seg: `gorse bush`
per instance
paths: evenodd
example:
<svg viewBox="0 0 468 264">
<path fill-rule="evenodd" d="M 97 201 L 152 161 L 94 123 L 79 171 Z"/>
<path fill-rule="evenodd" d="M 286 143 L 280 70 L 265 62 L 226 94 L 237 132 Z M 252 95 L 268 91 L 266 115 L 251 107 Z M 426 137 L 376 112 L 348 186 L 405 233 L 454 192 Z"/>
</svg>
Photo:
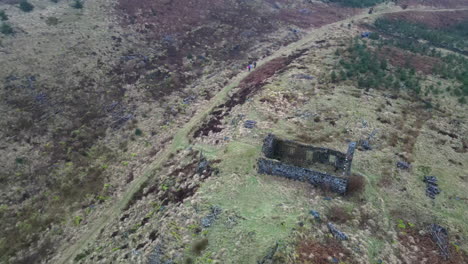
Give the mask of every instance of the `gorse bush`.
<svg viewBox="0 0 468 264">
<path fill-rule="evenodd" d="M 348 180 L 347 193 L 350 194 L 357 194 L 362 193 L 365 189 L 366 182 L 364 177 L 359 175 L 351 175 Z"/>
<path fill-rule="evenodd" d="M 8 16 L 6 14 L 4 10 L 0 10 L 0 20 L 3 21 L 4 21 L 8 20 Z"/>
<path fill-rule="evenodd" d="M 22 11 L 27 12 L 31 12 L 34 8 L 34 6 L 30 3 L 26 1 L 22 1 L 22 3 L 21 1 L 19 7 Z"/>
<path fill-rule="evenodd" d="M 346 211 L 346 209 L 342 207 L 334 206 L 328 210 L 328 217 L 330 221 L 337 223 L 344 223 L 351 219 L 352 217 L 352 215 Z"/>
<path fill-rule="evenodd" d="M 374 88 L 388 88 L 397 90 L 401 88 L 406 88 L 411 91 L 419 93 L 421 89 L 418 78 L 416 78 L 415 70 L 410 68 L 406 69 L 401 68 L 394 72 L 388 70 L 388 62 L 383 58 L 379 58 L 375 52 L 368 48 L 366 43 L 356 38 L 353 43 L 343 52 L 337 52 L 342 54 L 339 62 L 340 72 L 339 76 L 340 80 L 344 80 L 349 79 L 357 81 L 358 86 L 365 89 Z M 331 76 L 331 80 L 335 81 L 339 78 L 336 76 Z"/>
<path fill-rule="evenodd" d="M 5 35 L 9 35 L 14 33 L 14 31 L 12 27 L 8 24 L 6 23 L 2 23 L 0 26 L 0 32 Z"/>
<path fill-rule="evenodd" d="M 52 26 L 56 25 L 60 22 L 59 21 L 56 17 L 48 17 L 45 22 L 46 22 L 47 25 Z"/>
<path fill-rule="evenodd" d="M 83 4 L 81 0 L 75 0 L 72 5 L 72 7 L 77 9 L 81 9 L 83 8 Z"/>
<path fill-rule="evenodd" d="M 468 41 L 468 21 L 464 21 L 460 23 L 444 29 L 432 29 L 422 25 L 401 21 L 397 21 L 385 19 L 377 19 L 374 25 L 377 30 L 396 37 L 391 39 L 381 39 L 378 45 L 385 46 L 393 46 L 416 53 L 440 59 L 440 63 L 434 65 L 433 72 L 437 75 L 444 79 L 450 79 L 458 81 L 461 85 L 457 85 L 452 89 L 446 90 L 459 98 L 459 102 L 463 102 L 463 97 L 468 95 L 468 59 L 463 56 L 452 54 L 444 55 L 432 47 L 431 44 L 437 46 L 446 48 L 458 52 L 463 49 L 466 49 L 466 44 Z M 427 40 L 427 43 L 420 42 L 419 39 Z M 435 94 L 440 94 L 435 90 L 430 90 Z"/>
<path fill-rule="evenodd" d="M 141 129 L 137 128 L 135 131 L 135 135 L 138 136 L 142 136 L 143 135 L 143 131 Z"/>
<path fill-rule="evenodd" d="M 426 25 L 411 23 L 401 20 L 394 20 L 383 18 L 379 18 L 374 23 L 375 28 L 380 32 L 400 38 L 406 39 L 406 45 L 417 45 L 416 40 L 422 39 L 427 41 L 431 44 L 440 47 L 456 50 L 466 48 L 466 43 L 468 36 L 468 20 L 451 27 L 438 30 L 429 28 Z"/>
</svg>

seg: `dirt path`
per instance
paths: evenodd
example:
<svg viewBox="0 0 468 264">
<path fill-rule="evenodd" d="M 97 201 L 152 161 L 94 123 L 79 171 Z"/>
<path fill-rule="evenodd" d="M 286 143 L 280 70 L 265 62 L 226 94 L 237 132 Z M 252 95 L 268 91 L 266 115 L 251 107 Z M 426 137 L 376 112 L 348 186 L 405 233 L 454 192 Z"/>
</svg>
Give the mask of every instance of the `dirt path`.
<svg viewBox="0 0 468 264">
<path fill-rule="evenodd" d="M 132 197 L 150 177 L 152 171 L 161 166 L 170 156 L 175 151 L 188 145 L 188 138 L 193 131 L 203 122 L 214 108 L 226 100 L 230 91 L 238 86 L 241 80 L 245 78 L 249 73 L 243 72 L 231 80 L 230 84 L 224 88 L 193 116 L 191 120 L 178 130 L 169 146 L 162 151 L 156 161 L 151 164 L 144 174 L 133 181 L 124 194 L 115 199 L 119 199 L 110 207 L 104 210 L 100 216 L 94 222 L 89 224 L 88 229 L 82 233 L 80 237 L 71 245 L 64 245 L 59 250 L 59 255 L 52 259 L 52 262 L 59 263 L 72 263 L 75 257 L 99 236 L 100 232 L 112 219 L 116 219 L 122 212 Z M 316 41 L 326 39 L 341 33 L 349 32 L 349 29 L 343 28 L 340 25 L 359 21 L 365 19 L 371 19 L 384 14 L 415 11 L 436 12 L 443 12 L 459 10 L 468 10 L 468 8 L 460 9 L 440 9 L 414 8 L 403 10 L 398 7 L 387 7 L 384 9 L 376 8 L 373 14 L 369 15 L 365 9 L 361 14 L 333 23 L 318 28 L 312 29 L 302 39 L 287 46 L 281 48 L 268 57 L 258 61 L 258 65 L 260 66 L 273 59 L 283 56 L 288 56 L 301 49 L 313 48 Z"/>
</svg>

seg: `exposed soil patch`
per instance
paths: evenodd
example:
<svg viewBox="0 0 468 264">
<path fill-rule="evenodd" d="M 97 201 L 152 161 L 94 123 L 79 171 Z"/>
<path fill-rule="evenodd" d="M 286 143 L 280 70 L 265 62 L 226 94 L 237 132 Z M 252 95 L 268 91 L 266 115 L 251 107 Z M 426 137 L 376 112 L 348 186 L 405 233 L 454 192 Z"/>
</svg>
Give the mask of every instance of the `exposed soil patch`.
<svg viewBox="0 0 468 264">
<path fill-rule="evenodd" d="M 297 248 L 297 252 L 299 256 L 298 260 L 300 264 L 301 263 L 328 264 L 331 263 L 357 263 L 352 257 L 351 252 L 343 247 L 339 242 L 333 239 L 327 239 L 324 243 L 308 240 L 304 240 L 300 242 Z M 329 261 L 331 257 L 332 261 Z"/>
<path fill-rule="evenodd" d="M 403 233 L 400 233 L 398 237 L 401 243 L 407 250 L 404 254 L 412 263 L 422 263 L 423 259 L 428 259 L 430 264 L 451 264 L 468 263 L 468 256 L 460 250 L 457 250 L 453 244 L 450 244 L 450 260 L 444 260 L 439 254 L 439 249 L 437 245 L 431 238 L 430 234 L 426 234 L 422 235 L 415 230 L 407 230 Z"/>
<path fill-rule="evenodd" d="M 412 11 L 396 13 L 388 14 L 384 17 L 388 19 L 400 21 L 403 20 L 411 23 L 422 24 L 432 28 L 440 29 L 449 27 L 460 23 L 468 19 L 468 11 L 462 10 L 458 11 L 436 12 L 426 12 Z M 465 0 L 465 4 L 468 5 L 466 1 Z M 444 2 L 443 0 L 439 2 Z"/>
<path fill-rule="evenodd" d="M 181 203 L 187 198 L 193 196 L 198 189 L 201 183 L 217 171 L 211 165 L 220 161 L 208 161 L 203 157 L 198 158 L 197 156 L 200 152 L 194 151 L 188 155 L 193 160 L 180 168 L 177 168 L 164 177 L 157 177 L 151 182 L 142 187 L 134 196 L 131 201 L 127 206 L 127 209 L 137 201 L 153 193 L 159 201 L 161 205 L 165 205 L 175 203 Z M 164 166 L 169 167 L 172 165 L 169 160 Z"/>
<path fill-rule="evenodd" d="M 229 115 L 230 111 L 237 105 L 242 104 L 257 91 L 266 84 L 267 79 L 278 73 L 285 70 L 288 65 L 295 59 L 299 57 L 306 52 L 306 50 L 302 50 L 294 54 L 286 57 L 282 57 L 274 59 L 256 69 L 240 82 L 237 92 L 223 104 L 217 106 L 217 110 L 213 111 L 210 119 L 197 130 L 195 131 L 194 136 L 196 138 L 209 135 L 210 132 L 216 133 L 222 131 L 221 125 L 225 116 Z"/>
<path fill-rule="evenodd" d="M 382 49 L 378 56 L 385 58 L 389 63 L 395 67 L 400 68 L 409 67 L 413 68 L 417 71 L 421 71 L 425 74 L 432 74 L 434 66 L 438 65 L 442 62 L 439 59 L 432 57 L 416 54 L 394 47 L 389 47 L 387 46 Z"/>
</svg>

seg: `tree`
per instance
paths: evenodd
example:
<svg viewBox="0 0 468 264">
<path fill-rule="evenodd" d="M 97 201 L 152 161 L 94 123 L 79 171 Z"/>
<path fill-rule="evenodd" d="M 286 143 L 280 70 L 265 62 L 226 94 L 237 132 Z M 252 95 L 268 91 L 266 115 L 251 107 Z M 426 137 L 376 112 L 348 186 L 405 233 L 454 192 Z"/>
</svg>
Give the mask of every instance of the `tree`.
<svg viewBox="0 0 468 264">
<path fill-rule="evenodd" d="M 338 79 L 337 75 L 336 75 L 335 71 L 332 71 L 331 75 L 331 79 L 333 83 L 336 83 Z"/>
<path fill-rule="evenodd" d="M 380 64 L 380 68 L 383 70 L 386 70 L 388 65 L 387 66 L 387 61 L 384 59 L 382 59 Z"/>
<path fill-rule="evenodd" d="M 340 77 L 342 81 L 346 80 L 347 79 L 347 75 L 345 71 L 342 69 L 341 69 L 340 73 Z"/>
<path fill-rule="evenodd" d="M 26 1 L 28 0 L 24 0 L 21 2 L 20 3 L 19 7 L 22 11 L 27 12 L 31 12 L 34 8 L 34 6 L 30 3 Z"/>
</svg>

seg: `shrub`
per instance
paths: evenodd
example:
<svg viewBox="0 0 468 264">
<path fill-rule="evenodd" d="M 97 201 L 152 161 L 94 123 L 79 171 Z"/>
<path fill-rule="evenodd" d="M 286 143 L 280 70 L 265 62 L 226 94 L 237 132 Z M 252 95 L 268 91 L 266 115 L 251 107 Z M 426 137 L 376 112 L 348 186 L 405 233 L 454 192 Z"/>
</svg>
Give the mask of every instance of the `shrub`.
<svg viewBox="0 0 468 264">
<path fill-rule="evenodd" d="M 2 34 L 9 35 L 14 33 L 14 31 L 12 27 L 9 24 L 3 23 L 2 24 L 0 27 L 0 31 Z"/>
<path fill-rule="evenodd" d="M 34 6 L 30 3 L 25 0 L 21 2 L 20 3 L 19 7 L 22 11 L 27 12 L 31 12 L 34 8 Z"/>
<path fill-rule="evenodd" d="M 371 32 L 369 36 L 369 38 L 373 40 L 377 40 L 380 39 L 380 35 L 378 33 L 372 32 Z"/>
<path fill-rule="evenodd" d="M 350 219 L 351 217 L 351 215 L 347 212 L 345 208 L 336 206 L 334 206 L 328 210 L 328 217 L 330 221 L 337 223 L 344 223 Z"/>
<path fill-rule="evenodd" d="M 56 25 L 60 22 L 59 21 L 56 17 L 48 17 L 45 22 L 46 22 L 46 24 L 50 26 Z"/>
<path fill-rule="evenodd" d="M 0 10 L 0 20 L 3 21 L 4 21 L 8 20 L 8 16 L 6 14 L 4 10 Z"/>
<path fill-rule="evenodd" d="M 81 0 L 75 0 L 71 6 L 74 8 L 78 9 L 82 9 L 83 8 L 83 4 Z"/>
<path fill-rule="evenodd" d="M 206 249 L 209 243 L 208 239 L 205 238 L 199 241 L 196 241 L 193 246 L 192 250 L 196 255 L 200 255 L 202 251 Z"/>
<path fill-rule="evenodd" d="M 51 0 L 51 2 L 56 3 L 60 2 L 58 1 L 60 0 Z"/>
<path fill-rule="evenodd" d="M 141 136 L 143 133 L 141 129 L 137 128 L 135 131 L 135 135 L 137 136 Z"/>
<path fill-rule="evenodd" d="M 365 180 L 363 176 L 355 175 L 349 176 L 347 189 L 348 194 L 361 193 L 364 191 L 365 187 Z"/>
<path fill-rule="evenodd" d="M 332 71 L 331 76 L 331 81 L 334 83 L 336 83 L 338 79 L 338 76 L 337 76 L 335 71 Z"/>
</svg>

